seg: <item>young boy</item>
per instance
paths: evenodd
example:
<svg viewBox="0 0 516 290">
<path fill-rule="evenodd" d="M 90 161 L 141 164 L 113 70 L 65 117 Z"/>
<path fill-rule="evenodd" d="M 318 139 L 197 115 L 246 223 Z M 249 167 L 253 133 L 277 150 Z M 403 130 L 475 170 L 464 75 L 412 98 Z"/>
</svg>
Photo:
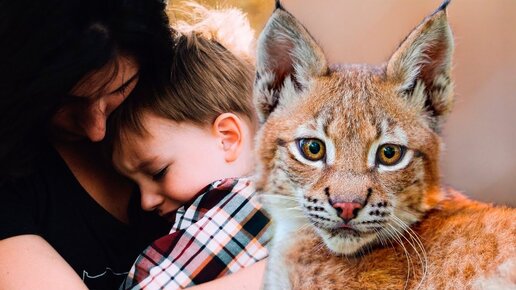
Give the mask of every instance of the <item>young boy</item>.
<svg viewBox="0 0 516 290">
<path fill-rule="evenodd" d="M 251 265 L 267 256 L 265 245 L 270 238 L 268 217 L 260 210 L 260 206 L 251 200 L 255 193 L 252 182 L 242 176 L 249 176 L 253 169 L 253 136 L 257 123 L 252 100 L 253 67 L 251 61 L 242 50 L 230 52 L 231 44 L 221 44 L 224 39 L 209 38 L 212 34 L 226 37 L 243 30 L 226 18 L 223 22 L 204 17 L 203 21 L 189 33 L 178 33 L 171 69 L 170 87 L 164 92 L 152 91 L 152 88 L 137 88 L 130 99 L 112 116 L 111 125 L 113 162 L 119 171 L 136 182 L 140 188 L 142 209 L 156 212 L 173 224 L 170 234 L 154 242 L 138 257 L 124 284 L 124 288 L 183 288 L 209 281 Z M 234 31 L 206 31 L 214 22 L 227 24 Z M 238 47 L 242 47 L 242 38 L 234 37 Z M 205 10 L 201 10 L 205 16 L 214 16 Z M 252 31 L 246 21 L 244 30 Z M 245 18 L 237 12 L 240 21 Z"/>
</svg>

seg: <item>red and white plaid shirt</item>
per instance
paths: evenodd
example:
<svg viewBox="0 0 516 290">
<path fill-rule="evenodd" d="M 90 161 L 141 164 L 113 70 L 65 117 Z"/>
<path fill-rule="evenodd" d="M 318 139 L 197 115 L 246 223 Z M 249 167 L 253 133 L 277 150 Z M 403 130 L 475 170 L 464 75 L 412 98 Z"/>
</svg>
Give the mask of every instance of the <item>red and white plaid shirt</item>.
<svg viewBox="0 0 516 290">
<path fill-rule="evenodd" d="M 222 276 L 235 272 L 267 257 L 268 253 L 265 246 L 271 238 L 270 221 L 268 217 L 261 209 L 260 205 L 251 200 L 255 194 L 255 188 L 250 180 L 243 178 L 219 180 L 206 187 L 204 192 L 191 203 L 184 205 L 177 210 L 174 224 L 169 234 L 157 240 L 142 252 L 131 269 L 121 289 L 180 289 L 210 281 Z"/>
</svg>

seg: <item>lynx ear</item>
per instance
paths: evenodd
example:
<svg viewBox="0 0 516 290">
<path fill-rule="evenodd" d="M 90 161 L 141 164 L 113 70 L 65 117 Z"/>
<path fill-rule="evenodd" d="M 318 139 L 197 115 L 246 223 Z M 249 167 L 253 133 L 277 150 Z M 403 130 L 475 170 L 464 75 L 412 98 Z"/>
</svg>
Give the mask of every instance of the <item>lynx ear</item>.
<svg viewBox="0 0 516 290">
<path fill-rule="evenodd" d="M 288 12 L 277 1 L 276 8 L 259 37 L 257 48 L 258 54 L 256 64 L 256 77 L 254 90 L 255 102 L 261 122 L 265 121 L 272 112 L 280 105 L 287 104 L 292 97 L 308 87 L 312 78 L 326 74 L 328 70 L 326 59 L 321 49 L 305 28 Z"/>
<path fill-rule="evenodd" d="M 400 92 L 406 95 L 409 102 L 425 110 L 429 118 L 431 128 L 439 133 L 444 118 L 451 109 L 453 101 L 453 85 L 451 81 L 451 58 L 453 51 L 453 37 L 447 21 L 446 10 L 449 1 L 445 1 L 437 11 L 430 15 L 417 27 L 407 37 L 390 59 L 387 65 L 387 76 L 399 84 Z"/>
</svg>

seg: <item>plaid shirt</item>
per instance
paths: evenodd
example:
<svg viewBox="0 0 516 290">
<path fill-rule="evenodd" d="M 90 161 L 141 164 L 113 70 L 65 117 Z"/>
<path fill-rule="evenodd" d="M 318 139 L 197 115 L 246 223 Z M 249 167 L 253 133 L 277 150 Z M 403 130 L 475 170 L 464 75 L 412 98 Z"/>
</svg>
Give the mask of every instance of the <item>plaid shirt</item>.
<svg viewBox="0 0 516 290">
<path fill-rule="evenodd" d="M 268 217 L 260 210 L 260 206 L 251 200 L 256 193 L 252 182 L 247 179 L 241 179 L 228 179 L 217 181 L 206 187 L 204 192 L 191 203 L 184 205 L 177 210 L 175 221 L 170 234 L 159 239 L 154 242 L 140 254 L 130 271 L 121 289 L 179 289 L 203 283 L 237 271 L 267 257 L 268 253 L 265 246 L 271 237 L 270 222 Z"/>
</svg>

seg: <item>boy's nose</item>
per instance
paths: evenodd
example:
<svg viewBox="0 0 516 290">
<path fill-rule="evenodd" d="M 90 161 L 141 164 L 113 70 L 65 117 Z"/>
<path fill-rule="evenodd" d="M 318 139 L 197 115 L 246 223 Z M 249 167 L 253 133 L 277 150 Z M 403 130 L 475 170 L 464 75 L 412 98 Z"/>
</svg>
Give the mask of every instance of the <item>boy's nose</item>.
<svg viewBox="0 0 516 290">
<path fill-rule="evenodd" d="M 141 196 L 141 208 L 147 211 L 153 211 L 163 203 L 163 197 L 155 192 L 155 191 L 149 189 L 145 189 L 141 187 L 140 186 Z"/>
</svg>

